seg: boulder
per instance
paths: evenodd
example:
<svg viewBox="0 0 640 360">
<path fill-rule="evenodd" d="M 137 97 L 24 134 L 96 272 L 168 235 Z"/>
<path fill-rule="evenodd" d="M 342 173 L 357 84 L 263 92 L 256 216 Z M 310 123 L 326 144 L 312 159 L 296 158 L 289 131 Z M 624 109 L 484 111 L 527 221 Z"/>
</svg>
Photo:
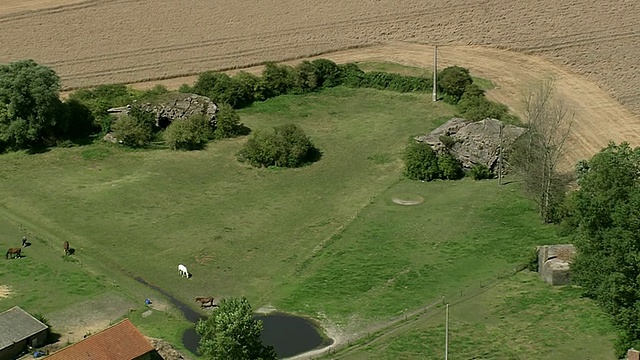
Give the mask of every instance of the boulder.
<svg viewBox="0 0 640 360">
<path fill-rule="evenodd" d="M 543 279 L 550 285 L 566 285 L 570 284 L 570 263 L 576 252 L 574 245 L 570 244 L 564 244 L 560 245 L 546 245 L 537 247 L 538 257 L 538 272 Z"/>
<path fill-rule="evenodd" d="M 416 137 L 417 141 L 428 143 L 437 153 L 447 152 L 447 147 L 442 141 L 442 136 L 447 136 L 452 144 L 448 150 L 453 155 L 461 162 L 464 168 L 470 169 L 478 164 L 482 164 L 493 170 L 497 164 L 499 153 L 501 136 L 503 148 L 508 148 L 525 132 L 525 128 L 503 123 L 495 119 L 487 119 L 475 122 L 459 118 L 453 118 L 434 130 L 429 134 Z M 502 135 L 499 133 L 502 126 Z"/>
<path fill-rule="evenodd" d="M 156 124 L 158 127 L 165 128 L 174 121 L 186 119 L 194 115 L 198 115 L 202 114 L 208 117 L 212 126 L 215 127 L 216 123 L 216 114 L 218 111 L 218 107 L 210 98 L 194 94 L 189 94 L 173 92 L 167 94 L 161 95 L 157 101 L 140 102 L 136 104 L 143 110 L 153 113 L 156 118 Z M 133 104 L 122 107 L 108 109 L 107 112 L 117 116 L 121 114 L 129 114 L 130 109 Z"/>
</svg>

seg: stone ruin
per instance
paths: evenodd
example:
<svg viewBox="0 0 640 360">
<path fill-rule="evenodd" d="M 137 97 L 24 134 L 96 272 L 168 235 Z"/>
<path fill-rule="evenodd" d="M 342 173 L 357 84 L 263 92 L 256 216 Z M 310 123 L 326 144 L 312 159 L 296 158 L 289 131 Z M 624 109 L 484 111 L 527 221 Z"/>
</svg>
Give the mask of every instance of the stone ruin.
<svg viewBox="0 0 640 360">
<path fill-rule="evenodd" d="M 566 285 L 570 284 L 570 263 L 576 253 L 574 245 L 570 244 L 563 244 L 561 245 L 546 245 L 537 247 L 538 261 L 538 272 L 543 279 L 550 285 Z"/>
<path fill-rule="evenodd" d="M 183 120 L 195 115 L 203 114 L 209 118 L 211 126 L 215 128 L 216 124 L 216 115 L 218 111 L 218 107 L 210 98 L 196 94 L 178 93 L 176 92 L 163 95 L 164 100 L 156 102 L 145 102 L 135 103 L 142 109 L 155 115 L 156 121 L 156 126 L 163 129 L 167 127 L 174 121 L 179 120 Z M 128 115 L 133 104 L 131 104 L 123 107 L 113 108 L 107 110 L 108 113 L 117 116 Z M 107 134 L 103 140 L 114 142 L 116 141 L 112 134 Z"/>
<path fill-rule="evenodd" d="M 465 169 L 470 169 L 479 164 L 483 164 L 495 173 L 498 160 L 501 137 L 503 148 L 508 148 L 525 132 L 525 128 L 503 123 L 495 119 L 486 119 L 474 122 L 459 118 L 453 118 L 434 130 L 429 134 L 416 137 L 417 141 L 427 143 L 439 154 L 448 151 L 460 161 Z M 442 141 L 442 136 L 448 136 L 454 144 L 448 149 Z M 499 133 L 502 125 L 502 137 Z"/>
</svg>

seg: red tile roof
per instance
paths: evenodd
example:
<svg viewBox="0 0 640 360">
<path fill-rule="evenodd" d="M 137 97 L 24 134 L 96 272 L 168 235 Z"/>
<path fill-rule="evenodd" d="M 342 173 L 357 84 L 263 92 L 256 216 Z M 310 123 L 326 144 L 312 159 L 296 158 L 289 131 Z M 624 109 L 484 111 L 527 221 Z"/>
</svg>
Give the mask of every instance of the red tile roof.
<svg viewBox="0 0 640 360">
<path fill-rule="evenodd" d="M 151 344 L 137 329 L 128 319 L 126 319 L 94 335 L 88 337 L 79 342 L 65 348 L 48 356 L 46 360 L 132 360 L 155 349 Z"/>
</svg>

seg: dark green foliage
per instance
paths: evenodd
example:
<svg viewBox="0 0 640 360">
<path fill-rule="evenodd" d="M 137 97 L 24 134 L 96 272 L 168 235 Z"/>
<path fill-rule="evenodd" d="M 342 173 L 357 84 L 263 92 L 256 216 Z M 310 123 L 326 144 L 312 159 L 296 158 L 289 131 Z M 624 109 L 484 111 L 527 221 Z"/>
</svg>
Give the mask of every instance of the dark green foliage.
<svg viewBox="0 0 640 360">
<path fill-rule="evenodd" d="M 464 118 L 471 121 L 479 121 L 488 118 L 502 120 L 508 113 L 508 108 L 502 104 L 493 102 L 487 99 L 483 96 L 471 96 L 465 93 L 458 103 L 458 107 Z"/>
<path fill-rule="evenodd" d="M 485 96 L 485 92 L 477 85 L 473 83 L 470 84 L 466 86 L 463 96 L 470 97 L 483 97 Z"/>
<path fill-rule="evenodd" d="M 284 167 L 299 167 L 314 161 L 318 158 L 319 152 L 314 146 L 308 137 L 300 127 L 294 124 L 285 124 L 285 125 L 274 127 L 273 133 L 261 132 L 257 132 L 252 135 L 242 149 L 238 154 L 238 161 L 247 162 L 253 166 L 258 167 L 267 167 L 271 166 Z"/>
<path fill-rule="evenodd" d="M 262 101 L 267 99 L 268 92 L 263 81 L 260 77 L 247 72 L 241 71 L 234 75 L 232 79 L 241 87 L 242 91 L 241 93 L 246 95 L 242 100 L 238 102 L 238 108 L 250 105 L 254 101 Z"/>
<path fill-rule="evenodd" d="M 55 126 L 56 137 L 59 139 L 64 139 L 77 140 L 86 138 L 100 130 L 100 126 L 95 122 L 95 118 L 90 109 L 78 100 L 68 99 L 63 105 L 60 119 Z"/>
<path fill-rule="evenodd" d="M 196 326 L 196 331 L 201 337 L 198 352 L 203 359 L 210 360 L 267 360 L 278 359 L 273 347 L 263 345 L 260 338 L 262 330 L 262 322 L 254 319 L 251 307 L 248 301 L 244 297 L 240 299 L 222 299 L 217 309 L 205 320 L 199 320 Z"/>
<path fill-rule="evenodd" d="M 162 95 L 169 93 L 169 91 L 166 86 L 165 86 L 161 84 L 158 84 L 153 87 L 149 89 L 144 91 L 140 94 L 137 96 L 137 100 L 142 101 L 154 100 L 155 99 Z"/>
<path fill-rule="evenodd" d="M 266 64 L 262 74 L 262 79 L 268 92 L 267 97 L 277 96 L 289 93 L 296 87 L 296 76 L 295 71 L 291 66 L 285 65 L 280 65 L 270 62 Z"/>
<path fill-rule="evenodd" d="M 152 140 L 154 135 L 152 127 L 145 123 L 139 121 L 133 117 L 125 115 L 120 117 L 113 123 L 112 128 L 115 136 L 123 145 L 136 148 L 148 146 Z"/>
<path fill-rule="evenodd" d="M 213 137 L 213 131 L 209 119 L 203 115 L 197 115 L 188 119 L 182 120 L 176 120 L 171 123 L 164 132 L 163 136 L 168 146 L 174 150 L 199 150 L 204 148 L 209 140 Z"/>
<path fill-rule="evenodd" d="M 325 88 L 339 86 L 342 82 L 341 73 L 341 69 L 337 64 L 330 60 L 326 59 L 316 59 L 311 62 L 315 69 L 315 74 L 318 86 L 319 87 L 323 87 Z"/>
<path fill-rule="evenodd" d="M 225 73 L 209 71 L 201 74 L 193 87 L 193 91 L 197 94 L 209 97 L 215 103 L 226 103 L 235 108 L 243 107 L 253 102 L 254 96 L 253 89 L 245 83 L 240 82 Z"/>
<path fill-rule="evenodd" d="M 452 66 L 444 69 L 438 75 L 438 84 L 440 89 L 446 94 L 451 96 L 458 101 L 464 93 L 468 85 L 472 84 L 473 81 L 469 73 L 468 69 L 456 66 Z"/>
<path fill-rule="evenodd" d="M 489 179 L 493 178 L 493 175 L 491 171 L 486 165 L 482 164 L 477 164 L 470 170 L 470 174 L 474 180 L 480 180 Z"/>
<path fill-rule="evenodd" d="M 572 278 L 583 287 L 587 295 L 594 298 L 609 314 L 613 315 L 614 321 L 621 331 L 616 350 L 622 355 L 623 351 L 637 343 L 640 337 L 640 260 L 640 148 L 633 149 L 626 143 L 619 145 L 611 144 L 589 160 L 585 172 L 581 177 L 580 188 L 572 198 L 575 207 L 573 217 L 578 230 L 576 245 L 578 254 L 572 265 Z"/>
<path fill-rule="evenodd" d="M 355 63 L 347 63 L 345 64 L 340 64 L 339 66 L 341 77 L 341 81 L 343 85 L 356 88 L 361 87 L 364 81 L 365 77 L 365 72 L 360 69 Z"/>
<path fill-rule="evenodd" d="M 408 178 L 418 180 L 429 181 L 437 179 L 440 177 L 440 171 L 438 165 L 438 159 L 436 154 L 429 144 L 419 142 L 411 141 L 406 149 L 404 158 L 405 162 L 405 174 Z"/>
<path fill-rule="evenodd" d="M 440 178 L 448 180 L 458 180 L 464 178 L 464 173 L 460 161 L 456 159 L 453 155 L 449 154 L 443 154 L 438 157 L 438 167 L 440 171 Z"/>
<path fill-rule="evenodd" d="M 145 111 L 138 106 L 132 106 L 129 112 L 129 115 L 121 116 L 113 123 L 112 128 L 118 141 L 121 141 L 123 145 L 136 148 L 148 146 L 154 138 L 156 128 L 155 125 L 155 114 Z"/>
<path fill-rule="evenodd" d="M 304 93 L 311 92 L 319 88 L 318 79 L 315 66 L 309 61 L 304 61 L 295 66 L 295 84 L 294 88 L 296 93 Z"/>
<path fill-rule="evenodd" d="M 369 72 L 365 73 L 360 84 L 360 87 L 365 87 L 383 90 L 389 90 L 401 92 L 424 91 L 432 90 L 432 80 L 427 78 L 416 77 L 384 72 Z"/>
<path fill-rule="evenodd" d="M 7 150 L 27 149 L 42 145 L 53 136 L 54 126 L 59 118 L 62 107 L 59 98 L 59 78 L 54 71 L 47 67 L 39 65 L 32 60 L 24 60 L 5 65 L 0 65 L 0 152 Z"/>
<path fill-rule="evenodd" d="M 107 115 L 107 109 L 115 107 L 121 107 L 132 103 L 135 99 L 135 95 L 125 85 L 115 84 L 109 84 L 105 85 L 101 85 L 92 90 L 84 89 L 78 90 L 70 94 L 69 99 L 79 101 L 89 108 L 95 118 L 100 120 Z"/>
<path fill-rule="evenodd" d="M 533 249 L 530 254 L 528 261 L 526 265 L 528 270 L 534 272 L 538 272 L 539 268 L 538 259 L 538 251 L 535 249 Z"/>
<path fill-rule="evenodd" d="M 183 93 L 194 93 L 193 87 L 188 84 L 183 84 L 179 87 L 178 92 Z"/>
<path fill-rule="evenodd" d="M 230 138 L 246 134 L 248 129 L 240 122 L 240 118 L 236 111 L 228 104 L 220 104 L 218 112 L 216 116 L 216 128 L 213 136 L 218 139 L 225 138 Z"/>
</svg>

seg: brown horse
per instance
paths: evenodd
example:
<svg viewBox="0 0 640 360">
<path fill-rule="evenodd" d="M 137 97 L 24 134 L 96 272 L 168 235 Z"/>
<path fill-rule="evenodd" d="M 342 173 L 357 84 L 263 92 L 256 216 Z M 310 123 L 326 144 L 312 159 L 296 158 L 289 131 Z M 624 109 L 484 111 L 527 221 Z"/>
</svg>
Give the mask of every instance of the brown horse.
<svg viewBox="0 0 640 360">
<path fill-rule="evenodd" d="M 214 302 L 214 297 L 196 297 L 195 301 L 200 303 L 200 304 L 202 308 L 209 307 L 217 306 Z"/>
<path fill-rule="evenodd" d="M 63 245 L 64 253 L 65 255 L 69 255 L 69 243 L 68 241 L 64 241 Z"/>
<path fill-rule="evenodd" d="M 6 259 L 9 259 L 10 254 L 12 258 L 20 258 L 22 249 L 20 248 L 10 248 L 6 253 Z"/>
</svg>

